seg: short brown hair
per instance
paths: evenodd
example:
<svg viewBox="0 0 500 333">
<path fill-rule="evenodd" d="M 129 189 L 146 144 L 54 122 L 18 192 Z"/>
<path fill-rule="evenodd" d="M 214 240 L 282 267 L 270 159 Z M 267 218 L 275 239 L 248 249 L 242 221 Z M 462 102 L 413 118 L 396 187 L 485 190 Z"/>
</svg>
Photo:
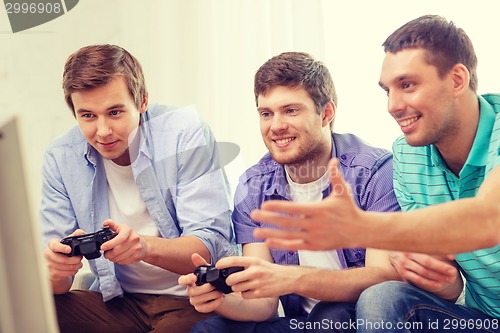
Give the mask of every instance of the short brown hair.
<svg viewBox="0 0 500 333">
<path fill-rule="evenodd" d="M 308 93 L 314 102 L 319 115 L 328 102 L 332 101 L 337 105 L 337 97 L 334 84 L 330 73 L 327 67 L 321 62 L 314 59 L 311 55 L 301 52 L 286 52 L 273 57 L 264 63 L 258 70 L 255 75 L 254 82 L 254 90 L 256 105 L 258 100 L 258 95 L 264 95 L 272 88 L 277 86 L 296 87 L 303 87 Z"/>
<path fill-rule="evenodd" d="M 71 96 L 72 93 L 91 89 L 103 86 L 107 84 L 116 77 L 120 76 L 124 77 L 131 96 L 137 108 L 140 108 L 144 99 L 148 96 L 141 64 L 129 52 L 119 46 L 113 45 L 105 44 L 103 45 L 92 45 L 84 47 L 69 56 L 64 67 L 63 80 L 63 88 L 66 102 L 75 116 L 74 106 Z"/>
<path fill-rule="evenodd" d="M 477 58 L 471 41 L 463 29 L 456 26 L 452 21 L 448 22 L 445 18 L 437 15 L 424 15 L 405 24 L 392 33 L 383 43 L 384 51 L 394 53 L 407 48 L 423 48 L 426 52 L 426 61 L 437 68 L 439 75 L 442 77 L 450 71 L 453 66 L 459 63 L 463 64 L 468 70 L 470 74 L 469 86 L 475 92 L 477 91 L 478 81 L 476 70 L 477 64 Z"/>
</svg>

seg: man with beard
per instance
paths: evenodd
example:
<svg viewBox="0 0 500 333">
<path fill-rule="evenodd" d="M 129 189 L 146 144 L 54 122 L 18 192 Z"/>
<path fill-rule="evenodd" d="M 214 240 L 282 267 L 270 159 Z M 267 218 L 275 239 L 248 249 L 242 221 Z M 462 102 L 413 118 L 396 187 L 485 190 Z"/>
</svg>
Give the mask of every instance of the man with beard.
<svg viewBox="0 0 500 333">
<path fill-rule="evenodd" d="M 285 200 L 301 202 L 319 201 L 337 189 L 330 187 L 326 164 L 333 156 L 341 160 L 341 171 L 352 187 L 352 197 L 360 209 L 379 212 L 399 210 L 392 186 L 392 156 L 388 151 L 368 146 L 354 135 L 332 133 L 337 100 L 334 85 L 329 71 L 323 64 L 305 53 L 289 52 L 275 56 L 262 65 L 256 73 L 254 90 L 262 137 L 269 151 L 262 159 L 243 174 L 235 195 L 235 205 L 232 217 L 238 244 L 243 244 L 243 257 L 229 257 L 219 260 L 216 266 L 221 269 L 233 266 L 243 266 L 246 270 L 230 275 L 225 282 L 232 287 L 233 292 L 225 295 L 209 284 L 195 286 L 196 277 L 192 274 L 179 277 L 179 284 L 187 286 L 191 302 L 199 312 L 215 312 L 220 316 L 198 323 L 191 332 L 288 332 L 303 328 L 307 331 L 354 332 L 354 307 L 359 295 L 366 287 L 399 277 L 391 266 L 386 253 L 378 250 L 346 249 L 319 252 L 274 250 L 268 248 L 262 240 L 253 237 L 253 231 L 265 225 L 251 219 L 249 214 L 266 200 Z M 286 316 L 276 318 L 279 296 Z M 192 260 L 195 265 L 207 264 L 200 256 L 194 254 Z"/>
<path fill-rule="evenodd" d="M 268 245 L 292 249 L 326 249 L 347 246 L 362 246 L 410 252 L 391 254 L 392 261 L 403 279 L 410 283 L 388 282 L 369 288 L 361 295 L 357 304 L 358 322 L 367 324 L 358 327 L 358 332 L 388 332 L 423 332 L 500 332 L 500 240 L 499 236 L 500 214 L 500 94 L 478 94 L 477 59 L 472 42 L 465 31 L 446 19 L 436 15 L 426 15 L 410 21 L 394 31 L 383 43 L 385 54 L 379 84 L 388 95 L 388 110 L 405 134 L 394 143 L 394 187 L 403 213 L 371 214 L 360 211 L 349 196 L 332 196 L 321 203 L 286 207 L 280 202 L 263 205 L 264 210 L 252 212 L 253 218 L 293 229 L 276 235 L 275 230 L 258 230 L 257 235 L 268 238 Z M 464 305 L 454 303 L 464 286 L 459 270 L 463 273 L 466 283 Z M 332 177 L 332 185 L 343 189 L 344 183 L 341 177 Z M 301 218 L 281 219 L 285 214 L 293 214 Z M 307 226 L 311 225 L 323 231 L 321 235 Z M 336 162 L 332 162 L 332 170 L 336 170 Z"/>
</svg>

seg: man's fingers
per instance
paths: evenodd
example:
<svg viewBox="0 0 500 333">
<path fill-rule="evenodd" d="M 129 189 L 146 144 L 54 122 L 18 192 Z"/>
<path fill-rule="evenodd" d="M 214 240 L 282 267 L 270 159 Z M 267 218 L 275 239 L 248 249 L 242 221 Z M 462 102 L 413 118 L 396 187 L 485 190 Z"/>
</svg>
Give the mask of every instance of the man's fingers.
<svg viewBox="0 0 500 333">
<path fill-rule="evenodd" d="M 331 195 L 338 196 L 342 196 L 348 194 L 350 195 L 350 188 L 343 177 L 339 167 L 339 163 L 338 159 L 334 158 L 329 161 L 328 165 L 328 169 L 331 186 L 332 190 Z"/>
<path fill-rule="evenodd" d="M 438 274 L 450 277 L 455 277 L 457 273 L 456 267 L 450 263 L 442 261 L 442 260 L 435 258 L 431 256 L 419 254 L 412 254 L 411 257 L 416 262 L 427 269 Z"/>
<path fill-rule="evenodd" d="M 206 262 L 206 261 L 202 256 L 197 253 L 193 253 L 191 257 L 192 262 L 194 266 L 198 267 L 199 266 L 206 265 L 210 265 L 210 264 Z"/>
</svg>

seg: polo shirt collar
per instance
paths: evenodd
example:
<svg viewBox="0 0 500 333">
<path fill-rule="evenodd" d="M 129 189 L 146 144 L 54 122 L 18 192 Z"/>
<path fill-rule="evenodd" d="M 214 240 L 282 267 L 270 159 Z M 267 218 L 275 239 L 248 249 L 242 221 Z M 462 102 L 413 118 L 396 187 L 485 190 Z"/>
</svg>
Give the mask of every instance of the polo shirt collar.
<svg viewBox="0 0 500 333">
<path fill-rule="evenodd" d="M 466 165 L 467 164 L 479 167 L 486 165 L 486 160 L 487 158 L 490 140 L 496 116 L 495 112 L 492 106 L 481 96 L 479 96 L 480 110 L 480 117 L 475 139 L 474 140 L 473 145 L 466 161 Z"/>
</svg>

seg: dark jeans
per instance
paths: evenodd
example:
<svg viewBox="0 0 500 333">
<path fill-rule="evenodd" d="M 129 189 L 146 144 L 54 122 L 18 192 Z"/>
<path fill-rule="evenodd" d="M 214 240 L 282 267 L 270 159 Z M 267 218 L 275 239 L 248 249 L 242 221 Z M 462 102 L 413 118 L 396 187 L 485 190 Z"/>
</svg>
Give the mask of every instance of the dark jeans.
<svg viewBox="0 0 500 333">
<path fill-rule="evenodd" d="M 91 333 L 119 333 L 160 332 L 189 332 L 193 325 L 199 321 L 213 316 L 213 314 L 202 314 L 197 312 L 187 299 L 175 298 L 171 296 L 142 294 L 125 294 L 123 298 L 117 297 L 105 303 L 103 302 L 101 293 L 84 290 L 73 290 L 66 294 L 54 296 L 58 320 L 61 333 Z"/>
<path fill-rule="evenodd" d="M 372 333 L 376 332 L 391 333 L 455 332 L 471 333 L 500 332 L 500 320 L 490 317 L 479 311 L 438 298 L 432 294 L 406 283 L 395 281 L 389 281 L 368 288 L 362 293 L 357 303 L 357 333 Z"/>
<path fill-rule="evenodd" d="M 355 321 L 355 303 L 338 303 L 320 302 L 314 307 L 309 316 L 293 317 L 277 317 L 270 321 L 262 322 L 243 322 L 226 319 L 218 316 L 204 320 L 195 325 L 190 333 L 275 333 L 322 332 L 355 333 L 352 323 Z"/>
</svg>

